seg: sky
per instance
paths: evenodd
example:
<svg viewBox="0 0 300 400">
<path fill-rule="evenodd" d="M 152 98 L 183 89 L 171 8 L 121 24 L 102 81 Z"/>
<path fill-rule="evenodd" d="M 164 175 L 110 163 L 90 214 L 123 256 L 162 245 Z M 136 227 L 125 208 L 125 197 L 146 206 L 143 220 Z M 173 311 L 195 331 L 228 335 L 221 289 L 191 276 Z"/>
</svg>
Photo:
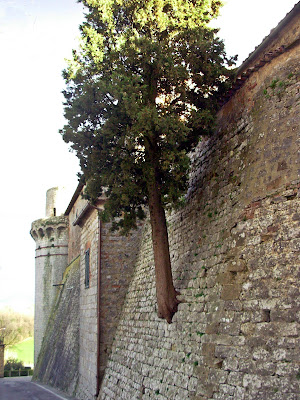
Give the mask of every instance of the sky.
<svg viewBox="0 0 300 400">
<path fill-rule="evenodd" d="M 46 190 L 56 186 L 67 186 L 71 197 L 77 186 L 78 163 L 75 155 L 71 153 L 58 132 L 64 125 L 62 91 L 65 85 L 60 73 L 66 66 L 66 59 L 71 58 L 71 51 L 78 46 L 79 31 L 78 27 L 84 19 L 83 8 L 76 0 L 0 0 L 0 75 L 1 79 L 0 104 L 0 165 L 1 177 L 0 212 L 0 309 L 8 306 L 18 311 L 29 312 L 33 309 L 34 291 L 35 243 L 29 233 L 32 221 L 45 217 Z M 290 0 L 227 0 L 221 11 L 221 16 L 214 22 L 214 26 L 220 27 L 219 35 L 224 41 L 228 55 L 239 54 L 238 65 L 240 65 L 292 8 L 298 1 Z"/>
</svg>

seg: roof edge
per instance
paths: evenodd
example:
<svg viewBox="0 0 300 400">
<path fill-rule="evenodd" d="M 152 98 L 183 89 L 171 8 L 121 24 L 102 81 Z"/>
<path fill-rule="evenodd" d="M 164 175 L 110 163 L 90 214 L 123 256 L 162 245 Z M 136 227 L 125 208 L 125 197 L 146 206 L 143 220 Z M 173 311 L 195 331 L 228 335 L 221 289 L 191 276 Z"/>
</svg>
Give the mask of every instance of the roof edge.
<svg viewBox="0 0 300 400">
<path fill-rule="evenodd" d="M 101 210 L 97 207 L 99 206 L 103 206 L 103 205 L 105 202 L 105 198 L 101 197 L 103 198 L 98 198 L 98 199 L 95 206 L 89 202 L 87 202 L 85 206 L 83 208 L 78 216 L 73 223 L 73 226 L 79 225 L 81 227 L 83 222 L 87 217 L 92 210 L 96 210 L 99 211 Z"/>
<path fill-rule="evenodd" d="M 295 17 L 300 10 L 300 2 L 298 2 L 292 9 L 279 23 L 275 28 L 271 30 L 270 34 L 266 37 L 263 40 L 260 45 L 258 45 L 255 49 L 241 65 L 237 70 L 237 76 L 239 76 L 251 63 L 273 40 L 281 30 L 284 27 Z"/>
<path fill-rule="evenodd" d="M 80 181 L 75 191 L 67 208 L 64 214 L 66 216 L 68 216 L 74 204 L 78 198 L 84 186 L 85 185 L 81 182 Z"/>
</svg>

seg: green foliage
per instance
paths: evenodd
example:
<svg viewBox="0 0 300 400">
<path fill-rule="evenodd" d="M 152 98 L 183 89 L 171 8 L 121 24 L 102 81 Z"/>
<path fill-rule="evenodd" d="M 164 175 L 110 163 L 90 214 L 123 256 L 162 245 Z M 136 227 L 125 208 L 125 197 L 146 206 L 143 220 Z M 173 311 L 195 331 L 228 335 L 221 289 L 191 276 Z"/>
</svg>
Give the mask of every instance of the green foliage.
<svg viewBox="0 0 300 400">
<path fill-rule="evenodd" d="M 19 313 L 14 311 L 10 309 L 4 309 L 0 311 L 0 341 L 6 345 L 12 345 L 20 342 L 25 339 L 29 337 L 33 337 L 34 323 L 33 316 L 28 315 Z"/>
<path fill-rule="evenodd" d="M 143 2 L 118 0 L 80 0 L 87 8 L 86 19 L 81 26 L 81 50 L 73 53 L 73 57 L 63 75 L 67 85 L 65 92 L 65 116 L 68 122 L 61 131 L 64 140 L 69 143 L 79 158 L 83 176 L 87 185 L 85 196 L 93 202 L 103 193 L 109 198 L 101 215 L 103 221 L 114 220 L 113 228 L 120 228 L 125 232 L 136 225 L 137 220 L 144 218 L 144 206 L 148 204 L 149 182 L 155 177 L 164 207 L 179 207 L 187 187 L 189 163 L 188 153 L 198 141 L 200 136 L 212 134 L 214 126 L 214 116 L 218 106 L 218 101 L 229 86 L 231 73 L 226 67 L 235 61 L 226 57 L 223 43 L 215 37 L 216 31 L 208 27 L 208 22 L 217 15 L 221 2 L 216 0 L 148 0 Z"/>
<path fill-rule="evenodd" d="M 273 96 L 277 96 L 278 100 L 282 100 L 281 99 L 287 87 L 288 85 L 289 87 L 289 82 L 287 81 L 281 81 L 278 79 L 273 79 L 271 83 L 268 87 L 264 89 L 264 94 L 267 99 L 271 99 Z M 287 79 L 291 79 L 293 76 L 293 74 L 289 74 Z"/>
<path fill-rule="evenodd" d="M 31 337 L 17 344 L 11 346 L 7 346 L 5 350 L 6 356 L 7 354 L 9 358 L 16 357 L 26 365 L 33 365 L 34 361 L 34 341 L 33 337 Z"/>
<path fill-rule="evenodd" d="M 274 79 L 271 83 L 269 87 L 273 90 L 275 90 L 276 87 L 279 80 L 280 79 Z"/>
<path fill-rule="evenodd" d="M 12 358 L 7 360 L 4 366 L 4 370 L 15 370 L 24 369 L 24 364 L 23 362 Z"/>
</svg>

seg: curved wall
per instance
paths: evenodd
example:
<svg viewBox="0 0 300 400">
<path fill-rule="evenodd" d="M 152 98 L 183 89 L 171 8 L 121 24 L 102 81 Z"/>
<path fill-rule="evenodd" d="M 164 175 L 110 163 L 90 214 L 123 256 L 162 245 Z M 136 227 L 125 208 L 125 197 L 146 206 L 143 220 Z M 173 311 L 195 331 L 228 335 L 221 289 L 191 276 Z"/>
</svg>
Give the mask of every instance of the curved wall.
<svg viewBox="0 0 300 400">
<path fill-rule="evenodd" d="M 66 217 L 61 216 L 59 217 L 50 217 L 45 219 L 41 219 L 33 222 L 30 233 L 36 243 L 35 268 L 35 313 L 34 336 L 35 341 L 34 352 L 34 359 L 36 363 L 46 327 L 54 301 L 60 286 L 52 286 L 61 284 L 63 274 L 68 263 L 68 221 Z"/>
</svg>

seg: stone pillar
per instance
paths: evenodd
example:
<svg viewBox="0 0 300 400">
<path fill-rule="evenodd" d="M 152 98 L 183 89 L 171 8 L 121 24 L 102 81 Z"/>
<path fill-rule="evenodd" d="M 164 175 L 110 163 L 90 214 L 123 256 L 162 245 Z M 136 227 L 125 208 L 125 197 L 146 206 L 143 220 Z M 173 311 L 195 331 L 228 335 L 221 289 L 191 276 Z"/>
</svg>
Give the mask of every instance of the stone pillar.
<svg viewBox="0 0 300 400">
<path fill-rule="evenodd" d="M 5 346 L 4 344 L 0 344 L 0 378 L 3 378 L 4 376 L 4 350 Z"/>
<path fill-rule="evenodd" d="M 34 332 L 35 345 L 34 346 L 34 362 L 36 363 L 46 328 L 54 301 L 59 290 L 60 286 L 53 286 L 60 284 L 66 267 L 68 263 L 68 218 L 63 215 L 59 216 L 56 215 L 56 205 L 55 200 L 57 192 L 57 188 L 48 190 L 47 195 L 46 218 L 33 221 L 30 233 L 36 243 L 35 268 L 35 309 Z"/>
</svg>

